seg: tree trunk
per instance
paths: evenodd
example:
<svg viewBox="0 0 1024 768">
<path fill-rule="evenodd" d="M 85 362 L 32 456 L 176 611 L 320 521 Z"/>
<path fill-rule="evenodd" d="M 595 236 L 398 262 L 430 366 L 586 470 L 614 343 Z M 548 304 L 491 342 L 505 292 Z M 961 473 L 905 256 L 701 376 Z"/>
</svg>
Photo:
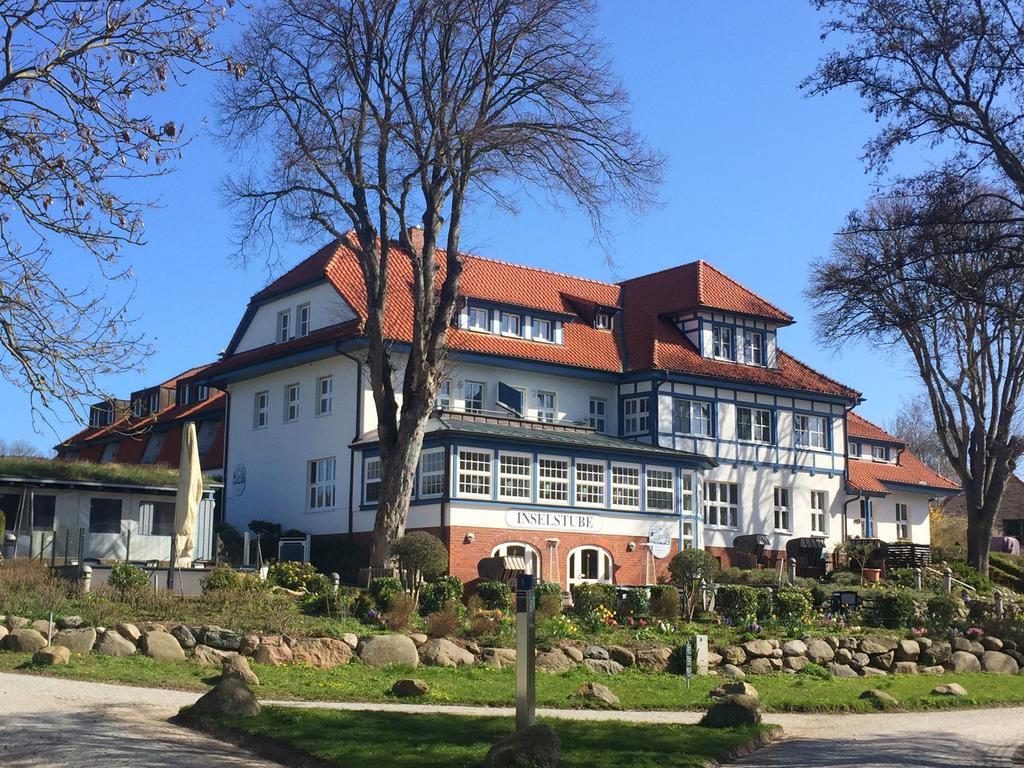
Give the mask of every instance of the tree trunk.
<svg viewBox="0 0 1024 768">
<path fill-rule="evenodd" d="M 981 574 L 987 577 L 989 572 L 989 557 L 991 537 L 991 519 L 986 526 L 983 521 L 972 516 L 968 518 L 967 541 L 967 554 L 969 563 Z"/>
</svg>

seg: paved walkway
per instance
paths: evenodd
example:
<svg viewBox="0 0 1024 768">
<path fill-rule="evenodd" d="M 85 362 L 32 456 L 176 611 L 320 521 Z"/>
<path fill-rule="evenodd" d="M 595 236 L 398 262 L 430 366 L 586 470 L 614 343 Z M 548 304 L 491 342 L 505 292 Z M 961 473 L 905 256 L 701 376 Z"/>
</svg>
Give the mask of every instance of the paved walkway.
<svg viewBox="0 0 1024 768">
<path fill-rule="evenodd" d="M 181 707 L 197 700 L 198 693 L 112 685 L 0 672 L 0 766 L 7 768 L 128 768 L 193 768 L 197 765 L 273 768 L 277 765 L 166 721 Z M 1013 753 L 1024 745 L 1024 707 L 989 710 L 859 715 L 771 714 L 766 719 L 784 727 L 787 737 L 736 764 L 755 768 L 962 768 L 1011 768 Z M 696 712 L 623 712 L 541 709 L 538 715 L 551 718 L 674 723 L 695 723 L 701 715 Z M 407 704 L 278 702 L 287 706 L 320 707 L 347 710 L 372 710 L 512 715 L 512 709 Z"/>
</svg>

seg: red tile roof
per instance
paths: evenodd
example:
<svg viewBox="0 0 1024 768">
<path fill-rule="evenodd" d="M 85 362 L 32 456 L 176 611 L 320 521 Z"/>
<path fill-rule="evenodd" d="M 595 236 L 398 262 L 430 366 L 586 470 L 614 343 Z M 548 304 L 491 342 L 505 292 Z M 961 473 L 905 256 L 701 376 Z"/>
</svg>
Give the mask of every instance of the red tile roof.
<svg viewBox="0 0 1024 768">
<path fill-rule="evenodd" d="M 905 445 L 904 441 L 888 433 L 878 426 L 856 413 L 852 411 L 848 413 L 847 424 L 847 434 L 848 438 L 857 438 Z"/>
<path fill-rule="evenodd" d="M 847 486 L 850 490 L 871 493 L 889 493 L 890 489 L 887 484 L 891 483 L 909 486 L 919 486 L 926 489 L 953 492 L 961 490 L 958 484 L 933 471 L 911 452 L 906 449 L 900 453 L 899 464 L 854 459 L 848 462 Z"/>
</svg>

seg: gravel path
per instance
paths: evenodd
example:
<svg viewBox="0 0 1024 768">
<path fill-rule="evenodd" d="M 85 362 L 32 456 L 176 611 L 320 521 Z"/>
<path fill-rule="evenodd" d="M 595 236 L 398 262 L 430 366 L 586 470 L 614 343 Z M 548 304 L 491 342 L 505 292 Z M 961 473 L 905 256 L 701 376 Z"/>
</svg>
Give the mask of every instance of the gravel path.
<svg viewBox="0 0 1024 768">
<path fill-rule="evenodd" d="M 7 768 L 116 768 L 142 766 L 149 768 L 194 768 L 198 765 L 273 768 L 277 765 L 166 721 L 182 707 L 195 701 L 198 693 L 129 687 L 0 672 L 0 734 L 0 766 Z M 784 727 L 787 737 L 736 764 L 761 768 L 940 768 L 1024 766 L 1024 762 L 1013 763 L 1013 753 L 1024 745 L 1024 707 L 986 710 L 860 715 L 771 714 L 765 719 Z M 638 722 L 695 723 L 700 712 L 623 712 L 539 709 L 541 717 L 592 720 L 628 720 Z M 336 709 L 512 715 L 512 709 L 396 704 L 279 702 L 290 706 L 323 707 Z"/>
</svg>

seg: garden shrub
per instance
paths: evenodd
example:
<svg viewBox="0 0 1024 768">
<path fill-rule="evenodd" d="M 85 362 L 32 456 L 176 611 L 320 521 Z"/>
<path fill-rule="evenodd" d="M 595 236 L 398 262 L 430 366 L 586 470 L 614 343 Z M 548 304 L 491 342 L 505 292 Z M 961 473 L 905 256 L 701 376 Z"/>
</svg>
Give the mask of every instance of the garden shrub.
<svg viewBox="0 0 1024 768">
<path fill-rule="evenodd" d="M 813 607 L 825 606 L 830 604 L 832 592 L 834 591 L 833 586 L 827 583 L 815 582 L 809 589 Z"/>
<path fill-rule="evenodd" d="M 885 582 L 890 582 L 894 585 L 913 589 L 915 586 L 915 576 L 913 568 L 892 568 L 887 571 L 885 577 Z"/>
<path fill-rule="evenodd" d="M 618 614 L 624 618 L 630 617 L 635 618 L 648 618 L 651 614 L 650 607 L 649 592 L 648 588 L 638 587 L 627 591 L 618 609 Z"/>
<path fill-rule="evenodd" d="M 720 585 L 717 589 L 715 595 L 715 610 L 726 622 L 734 626 L 744 627 L 757 617 L 759 598 L 757 589 L 744 585 Z"/>
<path fill-rule="evenodd" d="M 331 589 L 301 596 L 299 602 L 303 612 L 315 615 L 326 615 L 331 617 L 342 618 L 349 616 L 353 599 L 352 591 L 348 587 L 340 586 L 336 594 L 333 590 L 333 584 Z"/>
<path fill-rule="evenodd" d="M 204 594 L 220 591 L 231 590 L 240 590 L 242 582 L 241 574 L 226 564 L 221 564 L 216 566 L 202 582 L 202 590 Z"/>
<path fill-rule="evenodd" d="M 990 594 L 993 589 L 993 584 L 991 580 L 978 572 L 974 567 L 964 560 L 950 560 L 947 564 L 951 571 L 954 578 L 967 584 L 973 587 L 979 592 L 985 594 Z M 953 586 L 958 589 L 958 585 Z"/>
<path fill-rule="evenodd" d="M 362 621 L 372 618 L 377 614 L 378 610 L 375 602 L 368 592 L 360 591 L 352 600 L 349 607 L 350 615 Z"/>
<path fill-rule="evenodd" d="M 512 606 L 512 591 L 508 584 L 500 581 L 481 581 L 477 583 L 475 593 L 482 603 L 484 608 L 488 610 L 499 610 L 505 613 L 511 612 Z"/>
<path fill-rule="evenodd" d="M 401 537 L 392 548 L 392 554 L 397 558 L 402 569 L 413 572 L 418 577 L 430 581 L 442 575 L 448 569 L 449 559 L 446 547 L 439 538 L 425 531 L 412 531 Z"/>
<path fill-rule="evenodd" d="M 650 607 L 652 616 L 663 621 L 678 621 L 680 614 L 680 602 L 678 590 L 673 584 L 660 584 L 650 587 Z"/>
<path fill-rule="evenodd" d="M 438 578 L 422 587 L 419 596 L 419 610 L 422 615 L 427 615 L 441 611 L 448 602 L 455 601 L 461 603 L 464 587 L 462 580 L 455 576 L 449 575 Z"/>
<path fill-rule="evenodd" d="M 386 626 L 393 631 L 400 631 L 405 629 L 409 626 L 410 620 L 415 612 L 415 603 L 412 597 L 403 591 L 392 596 L 388 603 L 388 607 L 383 616 Z"/>
<path fill-rule="evenodd" d="M 125 562 L 118 562 L 112 568 L 107 582 L 119 594 L 122 599 L 130 599 L 148 591 L 150 584 L 150 575 L 143 569 Z"/>
<path fill-rule="evenodd" d="M 960 602 L 948 595 L 943 594 L 934 596 L 927 601 L 926 608 L 929 625 L 936 630 L 944 630 L 953 626 L 960 613 Z"/>
<path fill-rule="evenodd" d="M 779 590 L 775 597 L 775 614 L 779 622 L 789 627 L 794 627 L 802 625 L 809 619 L 812 612 L 813 603 L 810 590 L 790 587 Z"/>
<path fill-rule="evenodd" d="M 764 624 L 771 621 L 774 615 L 775 605 L 774 591 L 768 588 L 753 588 L 756 595 L 756 620 L 762 624 Z"/>
<path fill-rule="evenodd" d="M 810 662 L 803 667 L 798 673 L 799 674 L 819 679 L 832 679 L 832 673 L 826 668 L 814 662 Z"/>
<path fill-rule="evenodd" d="M 332 587 L 329 578 L 319 573 L 312 564 L 295 561 L 286 561 L 271 563 L 268 573 L 268 582 L 292 590 L 314 593 L 326 591 Z"/>
<path fill-rule="evenodd" d="M 455 636 L 463 625 L 463 607 L 461 601 L 456 599 L 447 601 L 440 610 L 432 612 L 426 617 L 425 622 L 426 631 L 429 636 L 438 638 Z"/>
<path fill-rule="evenodd" d="M 577 625 L 570 617 L 559 614 L 542 620 L 538 620 L 537 629 L 537 636 L 545 641 L 554 643 L 567 638 L 571 638 L 575 637 L 579 634 Z M 545 597 L 550 597 L 550 595 L 545 595 Z"/>
<path fill-rule="evenodd" d="M 71 586 L 69 582 L 53 574 L 40 560 L 19 559 L 5 561 L 0 558 L 0 614 L 40 618 L 48 615 L 50 611 L 60 614 L 71 593 Z"/>
<path fill-rule="evenodd" d="M 563 593 L 560 583 L 551 581 L 543 581 L 536 584 L 535 593 L 538 598 L 543 595 L 553 595 L 561 598 Z"/>
<path fill-rule="evenodd" d="M 610 584 L 590 583 L 572 585 L 571 590 L 573 601 L 573 612 L 580 616 L 585 616 L 603 606 L 614 613 L 617 601 L 617 592 L 615 586 Z"/>
<path fill-rule="evenodd" d="M 913 592 L 897 587 L 893 588 L 881 589 L 876 593 L 874 607 L 869 616 L 873 625 L 893 629 L 913 627 L 916 622 L 917 608 Z"/>
<path fill-rule="evenodd" d="M 683 613 L 687 619 L 691 619 L 696 611 L 700 600 L 700 583 L 702 578 L 709 586 L 720 572 L 720 565 L 717 559 L 704 549 L 690 549 L 677 553 L 671 560 L 668 567 L 673 584 L 681 590 L 683 598 Z"/>
<path fill-rule="evenodd" d="M 399 578 L 388 576 L 371 579 L 368 585 L 368 593 L 377 609 L 383 612 L 391 610 L 393 603 L 399 595 L 406 594 Z"/>
<path fill-rule="evenodd" d="M 833 571 L 830 577 L 831 584 L 836 587 L 847 587 L 860 586 L 862 579 L 860 574 L 847 571 Z"/>
<path fill-rule="evenodd" d="M 537 585 L 535 592 L 536 604 L 536 613 L 538 621 L 548 620 L 560 615 L 562 611 L 562 604 L 563 596 L 561 586 L 558 582 L 542 582 Z"/>
</svg>

